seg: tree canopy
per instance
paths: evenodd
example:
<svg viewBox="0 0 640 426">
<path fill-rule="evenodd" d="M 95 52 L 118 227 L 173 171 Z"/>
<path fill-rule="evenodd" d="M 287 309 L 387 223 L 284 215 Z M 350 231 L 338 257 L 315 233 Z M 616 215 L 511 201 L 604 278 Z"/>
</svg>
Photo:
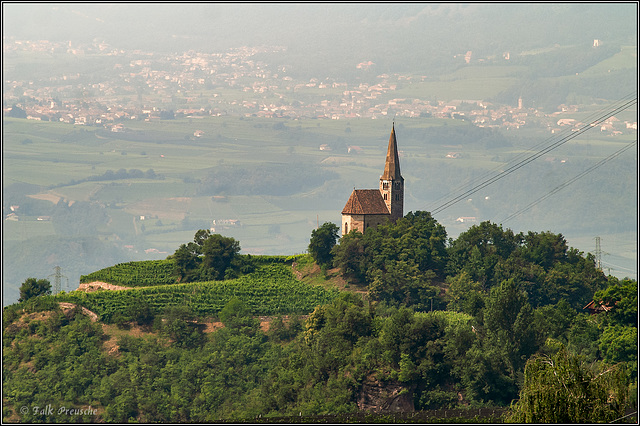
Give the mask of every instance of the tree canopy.
<svg viewBox="0 0 640 426">
<path fill-rule="evenodd" d="M 628 384 L 622 370 L 619 366 L 588 365 L 578 356 L 570 354 L 563 348 L 553 356 L 539 355 L 532 357 L 527 363 L 524 373 L 524 386 L 520 393 L 520 399 L 514 406 L 509 421 L 517 423 L 579 423 L 610 422 L 623 417 L 628 399 Z"/>
<path fill-rule="evenodd" d="M 22 284 L 20 288 L 20 295 L 19 302 L 24 302 L 34 297 L 44 295 L 51 294 L 51 285 L 49 280 L 45 279 L 27 278 Z"/>
<path fill-rule="evenodd" d="M 222 280 L 226 278 L 232 278 L 237 275 L 242 265 L 238 257 L 240 250 L 240 244 L 235 239 L 212 233 L 208 230 L 200 229 L 194 236 L 194 241 L 180 246 L 173 255 L 175 262 L 175 273 L 180 282 L 185 282 L 215 280 Z"/>
<path fill-rule="evenodd" d="M 374 300 L 383 300 L 393 304 L 402 304 L 419 309 L 440 308 L 445 306 L 442 297 L 443 290 L 435 284 L 444 277 L 447 258 L 446 245 L 446 230 L 427 212 L 409 213 L 395 223 L 388 222 L 375 228 L 368 228 L 364 234 L 357 231 L 352 231 L 341 239 L 340 244 L 333 248 L 334 266 L 339 267 L 343 275 L 349 279 L 366 283 L 369 287 L 369 292 Z"/>
<path fill-rule="evenodd" d="M 309 252 L 317 263 L 320 265 L 328 265 L 332 263 L 333 259 L 332 250 L 338 239 L 338 233 L 339 229 L 338 226 L 330 222 L 325 222 L 322 226 L 312 231 L 310 242 L 308 248 Z"/>
</svg>

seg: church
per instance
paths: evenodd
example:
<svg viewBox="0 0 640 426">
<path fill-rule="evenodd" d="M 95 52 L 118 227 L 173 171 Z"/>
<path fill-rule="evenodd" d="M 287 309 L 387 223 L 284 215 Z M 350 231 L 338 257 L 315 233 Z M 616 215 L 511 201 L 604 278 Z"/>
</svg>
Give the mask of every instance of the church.
<svg viewBox="0 0 640 426">
<path fill-rule="evenodd" d="M 367 228 L 381 224 L 388 220 L 394 222 L 398 219 L 403 217 L 404 189 L 404 180 L 400 172 L 400 168 L 394 124 L 390 136 L 384 172 L 380 178 L 379 189 L 354 189 L 342 211 L 342 233 L 343 237 L 354 229 L 364 233 Z"/>
</svg>

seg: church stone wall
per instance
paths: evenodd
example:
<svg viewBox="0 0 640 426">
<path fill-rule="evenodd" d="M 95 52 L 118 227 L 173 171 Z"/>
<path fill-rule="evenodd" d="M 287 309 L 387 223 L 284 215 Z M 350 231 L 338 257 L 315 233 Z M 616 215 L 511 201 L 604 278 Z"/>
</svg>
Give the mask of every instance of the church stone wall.
<svg viewBox="0 0 640 426">
<path fill-rule="evenodd" d="M 379 225 L 384 223 L 390 219 L 390 215 L 367 215 L 366 214 L 364 227 L 365 229 L 369 227 L 375 227 Z"/>
<path fill-rule="evenodd" d="M 369 227 L 375 227 L 386 222 L 390 216 L 382 214 L 378 215 L 369 214 L 365 215 L 344 215 L 343 213 L 341 228 L 343 236 L 356 229 L 362 233 Z"/>
<path fill-rule="evenodd" d="M 364 215 L 346 215 L 342 214 L 342 235 L 345 235 L 355 229 L 359 230 L 361 233 L 364 228 Z"/>
</svg>

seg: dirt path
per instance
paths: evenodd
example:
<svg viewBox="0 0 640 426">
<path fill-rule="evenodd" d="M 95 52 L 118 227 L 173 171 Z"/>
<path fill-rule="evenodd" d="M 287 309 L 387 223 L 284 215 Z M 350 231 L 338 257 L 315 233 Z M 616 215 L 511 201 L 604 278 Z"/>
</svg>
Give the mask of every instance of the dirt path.
<svg viewBox="0 0 640 426">
<path fill-rule="evenodd" d="M 76 307 L 76 304 L 65 302 L 60 302 L 59 305 L 65 314 Z M 98 315 L 91 311 L 86 308 L 82 307 L 82 313 L 90 317 L 91 321 L 96 322 L 98 319 Z"/>
</svg>

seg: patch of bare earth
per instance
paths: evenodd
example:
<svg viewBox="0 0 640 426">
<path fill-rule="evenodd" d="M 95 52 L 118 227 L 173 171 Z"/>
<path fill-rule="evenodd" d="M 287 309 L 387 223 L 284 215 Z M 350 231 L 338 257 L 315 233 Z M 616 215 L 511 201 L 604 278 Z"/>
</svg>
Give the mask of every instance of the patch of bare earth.
<svg viewBox="0 0 640 426">
<path fill-rule="evenodd" d="M 53 192 L 45 192 L 47 193 L 43 193 L 28 195 L 26 196 L 35 199 L 43 200 L 48 201 L 54 204 L 58 203 L 62 197 L 62 196 Z"/>
<path fill-rule="evenodd" d="M 132 337 L 141 338 L 147 336 L 155 336 L 155 333 L 134 323 L 129 323 L 127 329 L 121 329 L 116 325 L 102 324 L 103 333 L 109 338 L 103 344 L 104 350 L 110 355 L 116 356 L 120 354 L 118 343 L 119 338 L 126 335 Z"/>
<path fill-rule="evenodd" d="M 94 292 L 100 290 L 123 290 L 132 289 L 129 287 L 121 286 L 98 281 L 95 281 L 90 283 L 81 283 L 77 290 L 88 292 Z"/>
<path fill-rule="evenodd" d="M 59 305 L 66 317 L 73 309 L 77 308 L 76 307 L 76 304 L 65 302 L 60 302 Z M 82 307 L 81 310 L 83 314 L 89 316 L 92 322 L 96 322 L 98 319 L 98 315 L 84 307 Z"/>
<path fill-rule="evenodd" d="M 210 320 L 206 321 L 202 321 L 197 323 L 206 325 L 203 331 L 205 333 L 211 333 L 216 331 L 224 327 L 224 325 L 222 322 L 213 320 Z"/>
<path fill-rule="evenodd" d="M 24 314 L 14 323 L 18 326 L 21 326 L 23 324 L 27 324 L 31 321 L 44 321 L 48 319 L 54 315 L 54 311 L 44 311 L 38 312 L 28 314 Z"/>
<path fill-rule="evenodd" d="M 259 317 L 261 330 L 265 333 L 269 331 L 271 324 L 276 317 L 264 316 Z M 281 317 L 284 324 L 288 324 L 295 316 L 304 320 L 309 317 L 307 315 L 293 316 L 285 315 Z"/>
</svg>

